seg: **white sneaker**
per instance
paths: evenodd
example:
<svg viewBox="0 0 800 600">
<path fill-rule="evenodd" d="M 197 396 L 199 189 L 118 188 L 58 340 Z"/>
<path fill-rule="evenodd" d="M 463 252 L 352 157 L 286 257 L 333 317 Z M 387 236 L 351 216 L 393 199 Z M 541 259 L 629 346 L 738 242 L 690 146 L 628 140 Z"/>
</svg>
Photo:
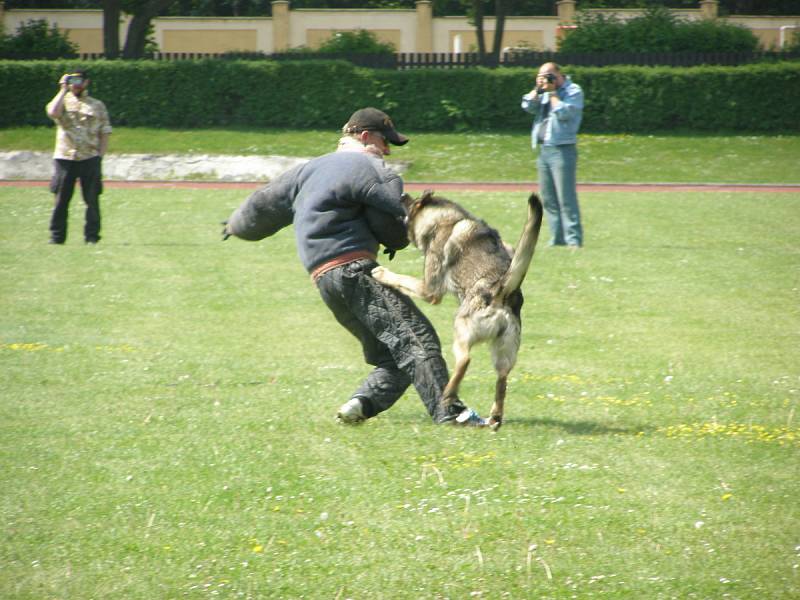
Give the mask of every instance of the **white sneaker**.
<svg viewBox="0 0 800 600">
<path fill-rule="evenodd" d="M 487 421 L 482 418 L 474 409 L 466 408 L 456 417 L 455 423 L 466 426 L 483 427 L 487 426 Z"/>
<path fill-rule="evenodd" d="M 341 406 L 337 414 L 337 420 L 342 423 L 353 424 L 363 422 L 366 418 L 363 413 L 361 401 L 359 398 L 352 398 Z"/>
</svg>

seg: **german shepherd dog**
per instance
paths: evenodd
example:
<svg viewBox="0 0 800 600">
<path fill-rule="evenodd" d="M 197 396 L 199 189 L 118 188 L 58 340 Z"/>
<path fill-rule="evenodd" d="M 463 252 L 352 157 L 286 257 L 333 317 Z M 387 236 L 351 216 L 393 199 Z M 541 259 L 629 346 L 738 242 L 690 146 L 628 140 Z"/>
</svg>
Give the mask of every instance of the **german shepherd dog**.
<svg viewBox="0 0 800 600">
<path fill-rule="evenodd" d="M 541 202 L 535 193 L 529 197 L 527 219 L 516 250 L 503 243 L 498 232 L 454 202 L 434 195 L 433 191 L 427 191 L 417 200 L 404 193 L 403 200 L 408 214 L 407 223 L 410 241 L 425 255 L 424 280 L 395 273 L 384 267 L 376 267 L 371 274 L 382 284 L 437 305 L 447 291 L 453 293 L 461 303 L 454 322 L 454 342 L 455 368 L 443 394 L 443 402 L 456 396 L 470 362 L 470 348 L 477 343 L 487 341 L 491 343 L 492 360 L 497 374 L 495 397 L 487 425 L 496 431 L 502 423 L 508 375 L 515 364 L 520 343 L 523 296 L 520 288 L 533 256 L 541 225 L 543 212 Z"/>
</svg>

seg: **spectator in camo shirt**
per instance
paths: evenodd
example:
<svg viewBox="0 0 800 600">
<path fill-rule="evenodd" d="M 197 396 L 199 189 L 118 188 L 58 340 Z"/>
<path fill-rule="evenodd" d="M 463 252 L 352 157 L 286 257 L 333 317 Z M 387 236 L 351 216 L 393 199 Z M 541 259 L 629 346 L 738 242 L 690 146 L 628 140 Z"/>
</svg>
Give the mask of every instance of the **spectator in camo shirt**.
<svg viewBox="0 0 800 600">
<path fill-rule="evenodd" d="M 54 172 L 50 187 L 55 196 L 55 204 L 50 223 L 50 244 L 63 244 L 67 236 L 67 221 L 69 204 L 73 195 L 76 180 L 80 180 L 83 198 L 86 205 L 84 239 L 87 244 L 96 244 L 100 239 L 101 223 L 99 197 L 102 192 L 102 158 L 106 151 L 112 129 L 107 110 L 103 102 L 89 96 L 88 87 L 90 82 L 86 70 L 76 70 L 62 76 L 59 82 L 60 90 L 46 106 L 47 115 L 57 124 L 57 130 L 54 157 Z"/>
</svg>

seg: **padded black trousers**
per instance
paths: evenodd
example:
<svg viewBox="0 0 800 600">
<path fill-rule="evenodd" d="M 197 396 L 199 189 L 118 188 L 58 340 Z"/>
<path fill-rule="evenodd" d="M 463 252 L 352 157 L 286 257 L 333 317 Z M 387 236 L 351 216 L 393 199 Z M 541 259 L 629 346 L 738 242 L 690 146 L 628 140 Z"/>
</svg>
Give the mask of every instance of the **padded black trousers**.
<svg viewBox="0 0 800 600">
<path fill-rule="evenodd" d="M 370 260 L 357 260 L 326 272 L 317 279 L 317 285 L 322 298 L 339 322 L 360 341 L 366 362 L 376 367 L 352 395 L 361 399 L 366 417 L 371 417 L 391 407 L 403 394 L 412 383 L 435 423 L 451 422 L 465 407 L 457 397 L 443 400 L 442 396 L 449 377 L 439 338 L 430 322 L 410 298 L 395 290 L 382 285 L 371 276 L 371 270 L 378 264 Z"/>
</svg>

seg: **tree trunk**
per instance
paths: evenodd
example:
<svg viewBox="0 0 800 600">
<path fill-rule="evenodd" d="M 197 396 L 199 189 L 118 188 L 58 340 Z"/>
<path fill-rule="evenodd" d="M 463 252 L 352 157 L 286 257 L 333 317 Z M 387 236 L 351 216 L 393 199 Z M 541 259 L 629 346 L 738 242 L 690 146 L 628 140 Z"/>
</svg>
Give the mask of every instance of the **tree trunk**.
<svg viewBox="0 0 800 600">
<path fill-rule="evenodd" d="M 144 54 L 145 47 L 147 42 L 147 37 L 152 19 L 160 14 L 165 9 L 172 4 L 176 0 L 148 0 L 146 4 L 134 14 L 128 28 L 126 39 L 123 51 L 123 58 L 129 59 L 142 58 Z"/>
<path fill-rule="evenodd" d="M 503 37 L 506 13 L 506 5 L 505 0 L 496 0 L 495 4 L 496 8 L 496 14 L 495 29 L 493 45 L 491 56 L 491 60 L 492 66 L 497 66 L 499 63 L 500 54 L 502 49 L 502 41 Z"/>
<path fill-rule="evenodd" d="M 102 0 L 103 16 L 103 45 L 105 58 L 110 59 L 118 58 L 120 51 L 119 36 L 120 4 L 120 0 Z"/>
<path fill-rule="evenodd" d="M 478 47 L 479 60 L 481 64 L 484 62 L 486 50 L 485 46 L 483 22 L 484 11 L 483 8 L 482 0 L 473 0 L 473 4 L 474 18 L 476 30 Z"/>
</svg>

